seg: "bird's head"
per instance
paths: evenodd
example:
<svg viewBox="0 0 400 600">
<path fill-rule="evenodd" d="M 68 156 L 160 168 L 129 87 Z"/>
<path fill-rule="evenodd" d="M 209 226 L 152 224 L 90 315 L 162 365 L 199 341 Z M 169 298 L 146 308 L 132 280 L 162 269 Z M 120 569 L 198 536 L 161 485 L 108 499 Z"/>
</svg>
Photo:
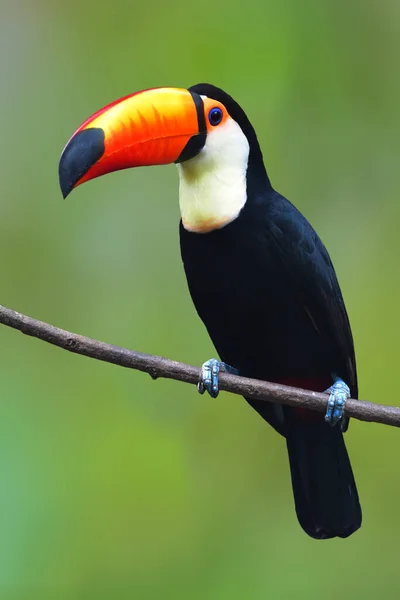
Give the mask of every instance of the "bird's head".
<svg viewBox="0 0 400 600">
<path fill-rule="evenodd" d="M 208 84 L 198 84 L 188 89 L 172 88 L 155 88 L 132 94 L 116 101 L 98 111 L 81 125 L 66 144 L 60 159 L 59 170 L 60 185 L 64 198 L 77 186 L 89 180 L 114 171 L 134 167 L 177 163 L 180 179 L 180 206 L 183 224 L 187 230 L 204 233 L 223 227 L 236 218 L 247 201 L 247 172 L 251 162 L 259 173 L 263 172 L 262 156 L 254 130 L 241 107 L 227 94 L 218 88 Z"/>
</svg>

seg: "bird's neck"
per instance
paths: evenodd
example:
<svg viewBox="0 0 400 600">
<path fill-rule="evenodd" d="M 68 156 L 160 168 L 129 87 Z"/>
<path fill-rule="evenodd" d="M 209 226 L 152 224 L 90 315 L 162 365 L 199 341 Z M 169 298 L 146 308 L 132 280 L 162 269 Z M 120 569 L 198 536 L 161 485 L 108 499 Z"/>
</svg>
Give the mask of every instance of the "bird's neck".
<svg viewBox="0 0 400 600">
<path fill-rule="evenodd" d="M 220 136 L 209 136 L 203 151 L 193 158 L 177 165 L 180 180 L 179 191 L 179 199 L 182 222 L 185 229 L 195 233 L 206 233 L 220 229 L 237 219 L 242 210 L 247 203 L 266 191 L 270 186 L 263 162 L 261 152 L 255 134 L 251 146 L 238 125 L 233 120 L 225 131 L 225 138 L 231 143 L 225 143 L 223 149 L 219 148 Z"/>
<path fill-rule="evenodd" d="M 201 152 L 193 158 L 177 165 L 180 179 L 179 198 L 182 222 L 186 230 L 198 233 L 205 233 L 222 228 L 234 220 L 239 214 L 246 202 L 247 196 L 246 176 L 249 156 L 249 143 L 240 126 L 233 120 L 229 118 L 223 128 L 208 133 L 205 145 Z"/>
<path fill-rule="evenodd" d="M 220 162 L 205 170 L 200 163 L 178 165 L 180 178 L 179 193 L 180 208 L 183 226 L 189 231 L 200 233 L 206 233 L 223 227 L 236 219 L 247 200 L 246 185 L 246 175 L 247 165 L 242 163 L 232 164 L 225 164 Z"/>
</svg>

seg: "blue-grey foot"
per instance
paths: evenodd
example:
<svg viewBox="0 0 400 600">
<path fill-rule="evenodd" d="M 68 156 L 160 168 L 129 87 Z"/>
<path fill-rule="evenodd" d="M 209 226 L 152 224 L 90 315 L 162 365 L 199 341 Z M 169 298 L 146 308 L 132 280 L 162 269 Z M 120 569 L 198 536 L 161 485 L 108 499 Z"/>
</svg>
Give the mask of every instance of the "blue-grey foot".
<svg viewBox="0 0 400 600">
<path fill-rule="evenodd" d="M 219 372 L 225 372 L 238 375 L 238 370 L 225 363 L 215 359 L 211 359 L 202 364 L 200 378 L 197 387 L 199 393 L 203 395 L 206 390 L 212 398 L 216 398 L 219 393 Z"/>
<path fill-rule="evenodd" d="M 327 409 L 325 417 L 325 421 L 334 426 L 342 420 L 346 401 L 350 396 L 350 389 L 344 381 L 338 377 L 335 377 L 334 384 L 325 392 L 330 392 Z"/>
</svg>

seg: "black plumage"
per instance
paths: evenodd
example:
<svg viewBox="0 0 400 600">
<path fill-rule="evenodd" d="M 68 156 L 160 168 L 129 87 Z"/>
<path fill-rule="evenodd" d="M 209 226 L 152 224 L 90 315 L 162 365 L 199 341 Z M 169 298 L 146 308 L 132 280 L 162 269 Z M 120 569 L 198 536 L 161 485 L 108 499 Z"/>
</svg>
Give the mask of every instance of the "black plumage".
<svg viewBox="0 0 400 600">
<path fill-rule="evenodd" d="M 181 252 L 190 292 L 197 311 L 204 323 L 221 359 L 239 370 L 241 375 L 322 391 L 333 384 L 332 373 L 338 375 L 349 385 L 352 397 L 357 398 L 358 391 L 354 347 L 349 321 L 336 275 L 327 251 L 317 234 L 306 219 L 291 203 L 272 188 L 263 163 L 262 154 L 254 130 L 242 109 L 232 98 L 214 86 L 200 84 L 189 89 L 222 102 L 231 116 L 241 127 L 249 142 L 250 150 L 247 172 L 247 200 L 239 216 L 228 225 L 206 234 L 191 233 L 180 226 Z M 346 537 L 361 526 L 361 512 L 356 487 L 340 426 L 330 428 L 321 415 L 268 403 L 248 401 L 287 440 L 296 510 L 300 523 L 305 531 L 314 538 Z"/>
</svg>

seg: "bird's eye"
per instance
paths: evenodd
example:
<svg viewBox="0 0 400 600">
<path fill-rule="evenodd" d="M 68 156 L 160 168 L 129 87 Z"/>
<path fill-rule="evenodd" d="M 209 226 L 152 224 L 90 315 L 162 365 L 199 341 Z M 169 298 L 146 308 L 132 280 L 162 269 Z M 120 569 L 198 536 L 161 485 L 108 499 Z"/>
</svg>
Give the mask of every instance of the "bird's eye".
<svg viewBox="0 0 400 600">
<path fill-rule="evenodd" d="M 222 110 L 219 108 L 215 107 L 210 110 L 208 117 L 209 121 L 212 126 L 216 126 L 217 125 L 222 121 L 223 115 Z"/>
</svg>

